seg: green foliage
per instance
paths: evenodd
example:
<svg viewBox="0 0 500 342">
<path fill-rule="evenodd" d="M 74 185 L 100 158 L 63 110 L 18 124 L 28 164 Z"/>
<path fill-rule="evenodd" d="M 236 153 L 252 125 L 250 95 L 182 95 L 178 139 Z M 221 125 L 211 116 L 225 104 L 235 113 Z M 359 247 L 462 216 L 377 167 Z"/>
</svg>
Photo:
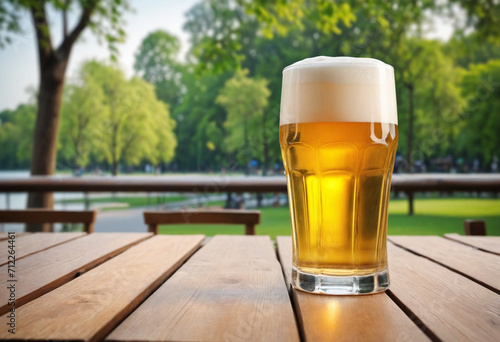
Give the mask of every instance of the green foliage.
<svg viewBox="0 0 500 342">
<path fill-rule="evenodd" d="M 134 67 L 141 77 L 147 81 L 155 85 L 155 89 L 158 99 L 166 103 L 170 104 L 173 110 L 179 104 L 182 93 L 185 89 L 182 80 L 181 66 L 177 59 L 180 49 L 180 42 L 178 38 L 164 31 L 159 30 L 149 34 L 142 42 L 135 56 L 135 62 Z"/>
<path fill-rule="evenodd" d="M 194 67 L 186 66 L 183 76 L 183 81 L 188 89 L 181 103 L 175 111 L 173 115 L 177 123 L 176 134 L 179 143 L 176 156 L 173 162 L 176 168 L 183 170 L 196 170 L 219 169 L 226 159 L 222 151 L 223 131 L 223 123 L 226 117 L 225 110 L 214 102 L 225 82 L 231 75 L 227 73 L 215 75 L 207 74 L 198 79 L 193 73 Z"/>
<path fill-rule="evenodd" d="M 14 110 L 5 110 L 0 113 L 0 169 L 21 168 L 26 168 L 29 164 L 31 157 L 32 139 L 37 109 L 36 105 L 32 102 L 25 104 L 21 104 Z"/>
<path fill-rule="evenodd" d="M 256 16 L 262 26 L 262 34 L 268 38 L 272 38 L 274 34 L 285 35 L 290 29 L 297 28 L 302 29 L 305 27 L 304 22 L 309 21 L 314 22 L 317 29 L 326 34 L 332 32 L 339 35 L 342 31 L 339 24 L 341 22 L 348 28 L 356 19 L 356 17 L 350 3 L 346 1 L 342 2 L 318 0 L 295 0 L 283 1 L 279 0 L 271 1 L 261 0 L 248 2 L 241 0 L 236 2 L 238 2 L 247 12 Z"/>
<path fill-rule="evenodd" d="M 451 6 L 458 3 L 467 13 L 467 18 L 466 27 L 462 28 L 462 30 L 473 28 L 482 38 L 493 38 L 498 41 L 500 38 L 500 3 L 495 0 L 483 0 L 479 1 L 461 0 L 451 0 L 450 3 Z"/>
<path fill-rule="evenodd" d="M 463 68 L 468 68 L 470 64 L 485 63 L 492 59 L 500 59 L 500 40 L 493 37 L 491 37 L 484 39 L 475 32 L 467 35 L 460 33 L 456 33 L 445 46 L 446 54 L 452 58 L 457 64 Z"/>
<path fill-rule="evenodd" d="M 278 134 L 279 110 L 282 69 L 295 61 L 315 55 L 347 55 L 378 58 L 395 66 L 397 86 L 400 137 L 399 152 L 406 155 L 409 121 L 409 97 L 407 85 L 411 84 L 414 89 L 414 158 L 428 161 L 433 158 L 456 153 L 455 146 L 460 126 L 446 123 L 456 120 L 464 109 L 464 101 L 460 93 L 460 77 L 462 70 L 454 59 L 459 53 L 457 47 L 443 46 L 438 42 L 421 39 L 421 26 L 432 11 L 441 9 L 434 1 L 428 0 L 417 2 L 400 0 L 391 2 L 371 0 L 363 4 L 349 3 L 350 13 L 342 12 L 348 21 L 337 20 L 336 24 L 340 31 L 334 29 L 324 30 L 318 26 L 319 17 L 325 18 L 332 13 L 329 2 L 301 1 L 260 1 L 230 5 L 229 1 L 201 1 L 188 12 L 185 28 L 190 35 L 192 46 L 191 54 L 197 58 L 197 70 L 203 69 L 206 76 L 197 79 L 200 91 L 195 94 L 190 86 L 182 107 L 182 117 L 186 122 L 185 126 L 198 125 L 198 130 L 192 129 L 189 137 L 194 136 L 201 141 L 195 147 L 191 141 L 186 143 L 191 149 L 191 160 L 197 159 L 197 168 L 213 164 L 208 160 L 219 161 L 225 149 L 221 149 L 210 140 L 220 141 L 220 136 L 215 133 L 209 138 L 204 133 L 209 122 L 220 132 L 220 123 L 225 121 L 218 108 L 212 104 L 213 87 L 220 87 L 220 83 L 208 82 L 216 78 L 216 74 L 224 70 L 232 71 L 242 68 L 249 70 L 249 76 L 256 78 L 266 77 L 270 91 L 269 106 L 263 113 L 260 125 L 263 147 L 257 153 L 257 159 L 265 161 L 265 166 L 280 161 Z M 190 165 L 189 154 L 177 155 L 184 160 L 179 167 Z M 478 40 L 476 51 L 487 46 Z M 266 28 L 270 30 L 270 34 L 262 35 Z M 179 140 L 184 133 L 178 130 Z M 202 112 L 201 106 L 206 112 L 206 117 Z M 490 54 L 484 53 L 486 60 Z"/>
<path fill-rule="evenodd" d="M 123 17 L 124 13 L 131 10 L 128 0 L 75 0 L 71 1 L 51 0 L 46 1 L 30 0 L 5 0 L 0 3 L 0 48 L 13 41 L 10 35 L 24 33 L 24 29 L 19 24 L 23 11 L 31 11 L 38 21 L 35 26 L 41 33 L 37 42 L 40 47 L 44 49 L 53 49 L 53 44 L 50 30 L 51 28 L 46 15 L 46 9 L 49 5 L 55 11 L 60 13 L 59 17 L 65 17 L 68 12 L 75 11 L 80 12 L 80 18 L 72 31 L 67 30 L 61 46 L 70 42 L 65 39 L 70 38 L 72 44 L 83 28 L 88 25 L 99 40 L 107 43 L 110 52 L 113 59 L 115 59 L 118 52 L 117 48 L 117 44 L 124 41 L 126 35 L 123 28 L 124 24 Z"/>
<path fill-rule="evenodd" d="M 183 28 L 190 34 L 191 50 L 191 54 L 201 62 L 195 67 L 198 73 L 208 72 L 211 73 L 217 73 L 235 70 L 239 65 L 243 57 L 239 52 L 242 46 L 242 34 L 245 26 L 252 25 L 256 22 L 254 18 L 249 17 L 241 6 L 235 6 L 231 0 L 206 0 L 197 4 L 186 13 L 186 23 Z"/>
<path fill-rule="evenodd" d="M 458 146 L 459 150 L 465 153 L 470 157 L 478 158 L 483 157 L 483 166 L 487 167 L 495 157 L 500 157 L 500 100 L 500 59 L 498 60 L 492 60 L 487 63 L 483 64 L 472 65 L 469 71 L 464 74 L 462 80 L 462 91 L 464 96 L 467 101 L 467 109 L 462 113 L 461 120 L 453 123 L 460 125 L 462 129 L 458 135 Z"/>
<path fill-rule="evenodd" d="M 239 70 L 232 78 L 227 81 L 216 100 L 216 102 L 224 107 L 227 112 L 227 118 L 224 125 L 228 133 L 225 142 L 226 152 L 235 153 L 238 160 L 242 165 L 248 165 L 249 161 L 254 158 L 259 158 L 260 152 L 262 148 L 261 142 L 262 126 L 262 115 L 264 110 L 267 106 L 270 93 L 267 87 L 267 81 L 264 79 L 255 80 L 248 77 L 248 70 Z"/>
<path fill-rule="evenodd" d="M 110 163 L 113 169 L 113 174 L 117 174 L 119 161 L 131 165 L 136 165 L 143 161 L 148 161 L 156 165 L 165 162 L 169 162 L 174 156 L 176 141 L 174 133 L 175 122 L 171 119 L 167 106 L 156 98 L 153 85 L 139 78 L 126 79 L 122 71 L 112 66 L 92 61 L 83 65 L 81 72 L 81 86 L 70 86 L 67 97 L 67 101 L 72 101 L 64 107 L 61 142 L 65 142 L 63 152 L 73 159 L 78 166 L 83 166 L 87 163 L 90 150 L 96 159 Z M 88 98 L 88 91 L 95 92 L 95 97 Z"/>
<path fill-rule="evenodd" d="M 205 0 L 196 5 L 186 14 L 187 22 L 184 28 L 191 34 L 192 54 L 202 62 L 197 67 L 197 72 L 219 72 L 237 69 L 246 57 L 243 53 L 244 46 L 258 34 L 270 39 L 277 35 L 282 36 L 295 29 L 303 30 L 305 21 L 314 22 L 317 29 L 326 34 L 332 32 L 337 33 L 341 32 L 339 21 L 348 27 L 356 19 L 348 2 L 338 4 L 332 1 L 311 0 L 266 1 L 262 0 L 255 1 Z M 249 38 L 247 27 L 252 27 L 252 33 Z"/>
<path fill-rule="evenodd" d="M 441 42 L 412 38 L 414 39 L 406 39 L 397 51 L 401 60 L 407 62 L 395 67 L 400 85 L 398 103 L 400 138 L 398 150 L 406 156 L 408 134 L 406 134 L 409 122 L 408 114 L 409 88 L 414 89 L 414 99 L 415 115 L 414 120 L 415 130 L 414 147 L 412 155 L 413 160 L 428 160 L 432 157 L 445 155 L 454 142 L 454 138 L 458 132 L 458 127 L 448 123 L 457 119 L 463 110 L 465 103 L 460 93 L 460 81 L 461 69 L 454 66 L 454 61 L 444 53 Z"/>
<path fill-rule="evenodd" d="M 19 24 L 21 15 L 21 7 L 19 1 L 0 1 L 0 48 L 4 48 L 6 44 L 12 43 L 11 33 L 18 34 L 22 32 L 22 28 Z"/>
<path fill-rule="evenodd" d="M 61 159 L 69 161 L 72 168 L 84 168 L 89 162 L 89 158 L 95 144 L 95 141 L 98 136 L 98 126 L 100 123 L 100 117 L 104 115 L 108 109 L 104 104 L 105 99 L 103 91 L 97 82 L 88 74 L 82 73 L 79 84 L 68 84 L 65 88 L 61 117 L 61 124 L 59 136 L 59 151 Z"/>
</svg>

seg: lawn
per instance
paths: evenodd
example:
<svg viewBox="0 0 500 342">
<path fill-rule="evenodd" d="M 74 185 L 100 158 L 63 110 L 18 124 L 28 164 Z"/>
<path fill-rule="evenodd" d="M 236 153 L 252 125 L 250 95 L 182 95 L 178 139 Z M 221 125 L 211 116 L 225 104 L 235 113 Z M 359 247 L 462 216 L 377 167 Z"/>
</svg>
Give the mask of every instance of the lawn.
<svg viewBox="0 0 500 342">
<path fill-rule="evenodd" d="M 442 235 L 446 233 L 456 233 L 463 234 L 463 220 L 468 219 L 482 219 L 486 221 L 487 230 L 489 235 L 500 235 L 500 199 L 470 198 L 420 198 L 415 200 L 414 206 L 415 216 L 407 216 L 408 202 L 403 199 L 395 199 L 390 201 L 389 212 L 388 235 Z M 290 235 L 290 220 L 288 208 L 282 207 L 278 208 L 261 208 L 261 224 L 257 226 L 257 234 L 262 235 L 270 235 L 273 240 L 278 235 Z M 169 226 L 160 226 L 160 233 L 167 234 L 203 234 L 210 236 L 217 234 L 243 234 L 244 226 L 230 225 L 171 225 Z"/>
</svg>

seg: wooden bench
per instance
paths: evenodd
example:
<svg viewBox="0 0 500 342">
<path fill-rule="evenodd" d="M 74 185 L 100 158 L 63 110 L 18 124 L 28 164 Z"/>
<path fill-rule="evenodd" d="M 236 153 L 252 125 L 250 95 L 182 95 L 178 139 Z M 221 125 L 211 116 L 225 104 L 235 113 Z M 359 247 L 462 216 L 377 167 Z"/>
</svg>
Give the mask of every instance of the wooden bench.
<svg viewBox="0 0 500 342">
<path fill-rule="evenodd" d="M 94 233 L 94 226 L 97 213 L 96 211 L 65 211 L 45 209 L 28 209 L 24 210 L 0 210 L 0 223 L 83 223 L 85 232 L 90 233 Z"/>
<path fill-rule="evenodd" d="M 202 210 L 188 209 L 190 210 L 170 211 L 161 212 L 157 211 L 144 211 L 144 218 L 145 222 L 148 226 L 148 231 L 158 235 L 158 225 L 161 224 L 245 224 L 245 235 L 255 235 L 255 225 L 260 224 L 260 211 L 234 209 Z"/>
<path fill-rule="evenodd" d="M 464 223 L 464 229 L 465 235 L 478 236 L 486 236 L 486 226 L 485 221 L 481 220 L 465 220 Z"/>
</svg>

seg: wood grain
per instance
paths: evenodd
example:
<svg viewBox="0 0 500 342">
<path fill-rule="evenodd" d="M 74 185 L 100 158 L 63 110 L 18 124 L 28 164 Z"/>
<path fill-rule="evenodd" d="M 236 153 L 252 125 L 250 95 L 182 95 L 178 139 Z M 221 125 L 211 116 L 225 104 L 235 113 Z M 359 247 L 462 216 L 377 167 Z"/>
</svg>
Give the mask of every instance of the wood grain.
<svg viewBox="0 0 500 342">
<path fill-rule="evenodd" d="M 183 266 L 163 285 L 106 338 L 111 341 L 264 341 L 299 341 L 299 336 L 290 300 L 271 240 L 266 236 L 217 236 L 212 239 Z"/>
<path fill-rule="evenodd" d="M 68 283 L 18 309 L 19 318 L 15 337 L 20 339 L 96 341 L 101 339 L 115 326 L 132 311 L 194 252 L 205 238 L 201 235 L 165 236 L 156 236 L 129 249 L 123 253 Z M 6 329 L 1 329 L 0 338 L 10 337 Z M 4 316 L 1 320 L 6 321 L 8 317 Z"/>
<path fill-rule="evenodd" d="M 152 236 L 152 234 L 146 233 L 94 233 L 45 250 L 16 261 L 15 275 L 19 283 L 16 293 L 16 308 L 58 287 L 74 278 L 78 274 L 83 273 L 122 252 L 133 245 Z M 9 293 L 5 291 L 0 291 L 0 315 L 6 312 L 11 308 L 7 305 Z M 7 284 L 8 276 L 7 265 L 0 266 L 0 284 Z"/>
<path fill-rule="evenodd" d="M 0 232 L 0 241 L 5 240 L 9 239 L 8 238 L 8 233 L 6 232 Z M 28 235 L 32 233 L 19 232 L 16 232 L 16 237 L 18 237 L 22 235 Z"/>
<path fill-rule="evenodd" d="M 42 208 L 35 208 L 37 209 L 29 208 L 31 209 L 19 210 L 0 210 L 0 222 L 11 223 L 89 223 L 94 222 L 98 211 L 78 211 L 58 210 L 54 210 Z"/>
<path fill-rule="evenodd" d="M 278 255 L 285 279 L 287 285 L 291 290 L 291 284 L 292 262 L 292 240 L 291 236 L 276 236 L 277 249 Z"/>
<path fill-rule="evenodd" d="M 500 255 L 500 236 L 464 236 L 457 234 L 444 234 L 445 238 L 468 245 L 479 249 L 488 252 Z"/>
<path fill-rule="evenodd" d="M 490 288 L 500 292 L 500 257 L 477 249 L 436 236 L 392 236 L 388 239 L 394 243 L 407 249 L 431 259 L 440 263 L 472 278 L 484 285 Z"/>
<path fill-rule="evenodd" d="M 215 210 L 206 210 L 188 209 L 190 210 L 170 211 L 144 211 L 145 224 L 203 224 L 209 223 L 220 224 L 245 224 L 249 223 L 256 224 L 260 224 L 260 211 L 254 210 L 231 209 Z"/>
<path fill-rule="evenodd" d="M 332 296 L 311 294 L 293 289 L 293 296 L 298 318 L 306 341 L 386 341 L 390 340 L 399 341 L 425 341 L 430 340 L 393 301 L 384 293 L 375 295 L 357 296 Z M 282 266 L 289 283 L 291 275 L 292 253 L 292 244 L 291 237 L 277 237 L 278 250 Z"/>
<path fill-rule="evenodd" d="M 500 334 L 500 307 L 499 296 L 481 285 L 427 259 L 416 255 L 390 243 L 388 245 L 390 275 L 391 279 L 390 294 L 406 310 L 409 315 L 422 322 L 423 328 L 435 334 L 437 338 L 446 341 L 497 341 Z"/>
<path fill-rule="evenodd" d="M 209 210 L 203 209 L 187 209 L 189 210 L 169 211 L 144 211 L 144 218 L 145 222 L 148 226 L 148 230 L 153 233 L 158 234 L 158 225 L 161 224 L 245 224 L 245 235 L 255 235 L 255 225 L 260 224 L 260 211 L 254 210 L 232 209 Z"/>
<path fill-rule="evenodd" d="M 35 233 L 17 236 L 16 233 L 15 246 L 15 252 L 16 261 L 34 253 L 39 252 L 72 240 L 85 236 L 87 234 L 77 232 L 79 233 Z M 7 239 L 0 244 L 0 266 L 7 264 L 7 261 L 9 253 Z"/>
<path fill-rule="evenodd" d="M 94 225 L 98 211 L 79 211 L 55 210 L 44 208 L 30 208 L 23 210 L 0 210 L 0 223 L 83 223 L 85 233 L 94 233 Z"/>
</svg>

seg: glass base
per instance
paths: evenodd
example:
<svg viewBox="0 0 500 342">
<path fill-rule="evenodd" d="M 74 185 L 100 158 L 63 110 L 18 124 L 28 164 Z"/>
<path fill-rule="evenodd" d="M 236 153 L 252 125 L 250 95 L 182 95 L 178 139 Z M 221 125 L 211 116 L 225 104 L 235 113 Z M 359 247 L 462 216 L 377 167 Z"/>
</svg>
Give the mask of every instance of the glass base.
<svg viewBox="0 0 500 342">
<path fill-rule="evenodd" d="M 387 269 L 373 274 L 360 276 L 331 276 L 327 275 L 306 273 L 299 270 L 294 266 L 292 269 L 292 285 L 296 289 L 311 293 L 335 295 L 349 295 L 372 294 L 382 292 L 388 289 L 389 283 L 388 273 Z"/>
</svg>

